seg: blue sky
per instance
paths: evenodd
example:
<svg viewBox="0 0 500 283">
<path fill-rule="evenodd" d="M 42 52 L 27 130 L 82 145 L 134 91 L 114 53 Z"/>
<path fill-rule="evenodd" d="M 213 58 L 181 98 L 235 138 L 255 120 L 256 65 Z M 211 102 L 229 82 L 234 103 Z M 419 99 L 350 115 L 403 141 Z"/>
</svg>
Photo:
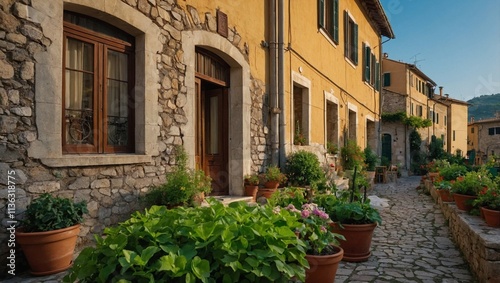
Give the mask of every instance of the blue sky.
<svg viewBox="0 0 500 283">
<path fill-rule="evenodd" d="M 394 31 L 396 38 L 383 44 L 383 51 L 388 53 L 390 59 L 411 63 L 416 63 L 417 67 L 421 70 L 440 86 L 444 87 L 443 92 L 448 93 L 451 97 L 465 101 L 478 96 L 488 94 L 500 93 L 500 0 L 380 0 L 383 6 Z"/>
</svg>

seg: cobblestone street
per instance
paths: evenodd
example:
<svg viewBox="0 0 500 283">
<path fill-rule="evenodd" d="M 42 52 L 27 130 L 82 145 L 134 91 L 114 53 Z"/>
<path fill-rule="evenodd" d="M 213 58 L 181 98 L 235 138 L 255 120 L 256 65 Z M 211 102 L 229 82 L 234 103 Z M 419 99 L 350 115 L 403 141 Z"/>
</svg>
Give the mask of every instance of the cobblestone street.
<svg viewBox="0 0 500 283">
<path fill-rule="evenodd" d="M 415 176 L 398 179 L 398 183 L 376 184 L 372 193 L 380 198 L 388 200 L 389 207 L 380 209 L 383 221 L 382 226 L 375 229 L 372 245 L 372 255 L 367 262 L 359 263 L 348 263 L 342 262 L 338 271 L 335 282 L 472 282 L 476 282 L 459 250 L 450 238 L 449 230 L 440 209 L 433 201 L 431 197 L 416 190 L 420 182 L 420 176 Z"/>
</svg>

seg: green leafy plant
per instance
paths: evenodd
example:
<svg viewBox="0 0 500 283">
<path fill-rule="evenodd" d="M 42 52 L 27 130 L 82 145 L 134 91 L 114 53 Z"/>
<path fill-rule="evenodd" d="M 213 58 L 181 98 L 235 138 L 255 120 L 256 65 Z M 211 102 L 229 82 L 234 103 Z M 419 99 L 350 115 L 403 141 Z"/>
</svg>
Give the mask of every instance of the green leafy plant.
<svg viewBox="0 0 500 283">
<path fill-rule="evenodd" d="M 285 168 L 287 179 L 291 185 L 298 186 L 303 186 L 310 185 L 321 180 L 325 178 L 325 175 L 322 169 L 318 157 L 314 153 L 303 150 L 298 151 L 293 153 L 288 156 Z"/>
<path fill-rule="evenodd" d="M 301 206 L 302 210 L 298 210 L 293 204 L 288 205 L 285 209 L 295 214 L 303 225 L 297 230 L 300 239 L 301 239 L 306 243 L 307 249 L 307 254 L 314 255 L 329 255 L 335 253 L 335 249 L 331 245 L 339 245 L 338 239 L 346 239 L 342 236 L 331 232 L 329 228 L 331 221 L 327 213 L 318 208 L 317 204 L 311 203 L 307 203 Z"/>
<path fill-rule="evenodd" d="M 258 175 L 254 174 L 248 174 L 250 175 L 246 175 L 244 179 L 245 184 L 254 186 L 259 185 L 260 181 Z"/>
<path fill-rule="evenodd" d="M 369 201 L 363 202 L 350 202 L 338 199 L 333 195 L 319 195 L 313 200 L 328 213 L 331 220 L 340 224 L 368 224 L 375 223 L 381 224 L 382 220 L 380 214 L 376 208 L 371 207 Z"/>
<path fill-rule="evenodd" d="M 493 187 L 483 191 L 479 192 L 478 198 L 474 200 L 473 204 L 477 207 L 483 207 L 492 210 L 500 211 L 500 188 L 498 187 Z"/>
<path fill-rule="evenodd" d="M 467 172 L 467 168 L 463 165 L 455 164 L 451 164 L 451 165 L 440 168 L 439 174 L 442 179 L 446 181 L 451 181 L 456 179 L 460 176 L 464 176 Z"/>
<path fill-rule="evenodd" d="M 182 146 L 178 146 L 176 149 L 176 166 L 173 171 L 166 174 L 166 180 L 164 184 L 154 187 L 144 196 L 143 200 L 148 206 L 155 205 L 177 206 L 178 205 L 195 205 L 195 196 L 202 193 L 208 194 L 212 190 L 210 177 L 206 176 L 202 170 L 191 169 L 187 167 L 187 154 Z"/>
<path fill-rule="evenodd" d="M 359 146 L 357 144 L 355 140 L 348 140 L 345 146 L 341 148 L 341 160 L 344 170 L 353 170 L 355 166 L 361 166 L 365 158 L 363 152 Z"/>
<path fill-rule="evenodd" d="M 476 196 L 485 188 L 489 188 L 494 187 L 494 183 L 488 176 L 488 172 L 483 168 L 478 171 L 472 171 L 468 172 L 463 176 L 459 177 L 454 181 L 452 181 L 452 192 L 458 194 Z"/>
<path fill-rule="evenodd" d="M 297 145 L 305 145 L 307 141 L 302 132 L 300 128 L 299 120 L 298 122 L 297 120 L 295 128 L 294 140 L 294 144 Z"/>
<path fill-rule="evenodd" d="M 89 212 L 85 201 L 74 203 L 66 198 L 55 197 L 48 193 L 44 193 L 39 197 L 31 202 L 26 209 L 22 226 L 25 232 L 40 232 L 56 230 L 66 228 L 83 222 L 83 215 Z"/>
<path fill-rule="evenodd" d="M 307 190 L 303 188 L 291 187 L 287 187 L 282 189 L 281 189 L 274 193 L 270 199 L 268 200 L 268 204 L 274 207 L 278 206 L 281 207 L 285 207 L 292 203 L 296 207 L 300 207 L 309 201 L 308 198 L 309 195 Z"/>
<path fill-rule="evenodd" d="M 286 175 L 281 172 L 280 168 L 275 165 L 271 165 L 267 167 L 265 174 L 265 179 L 268 181 L 275 181 L 279 183 L 284 183 L 286 180 Z"/>
<path fill-rule="evenodd" d="M 366 165 L 366 170 L 369 171 L 374 171 L 378 161 L 378 157 L 376 153 L 368 146 L 364 149 L 364 155 L 365 159 L 364 161 Z"/>
<path fill-rule="evenodd" d="M 339 148 L 338 147 L 335 143 L 331 142 L 327 142 L 326 149 L 328 154 L 333 154 L 333 155 L 338 153 Z"/>
<path fill-rule="evenodd" d="M 227 206 L 209 198 L 209 207 L 180 207 L 169 210 L 162 206 L 154 206 L 142 213 L 137 211 L 130 219 L 116 226 L 105 230 L 106 237 L 96 236 L 96 246 L 85 248 L 75 261 L 68 275 L 64 278 L 64 282 L 224 282 L 288 282 L 292 278 L 305 281 L 305 269 L 309 267 L 305 257 L 306 243 L 295 235 L 295 230 L 302 228 L 303 224 L 296 214 L 285 210 L 277 211 L 269 206 L 251 206 L 242 202 L 232 203 Z"/>
</svg>

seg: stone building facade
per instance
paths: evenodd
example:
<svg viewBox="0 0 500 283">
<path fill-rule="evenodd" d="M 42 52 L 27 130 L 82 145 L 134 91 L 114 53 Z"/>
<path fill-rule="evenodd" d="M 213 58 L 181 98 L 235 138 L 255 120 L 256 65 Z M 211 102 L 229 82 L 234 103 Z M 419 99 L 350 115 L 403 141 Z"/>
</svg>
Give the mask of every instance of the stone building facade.
<svg viewBox="0 0 500 283">
<path fill-rule="evenodd" d="M 475 152 L 474 164 L 483 164 L 487 162 L 489 157 L 496 157 L 500 156 L 500 114 L 497 112 L 496 117 L 487 119 L 475 120 L 472 118 L 467 127 L 468 135 L 468 140 L 467 147 L 468 152 L 474 150 Z"/>
<path fill-rule="evenodd" d="M 265 1 L 246 1 L 244 9 L 230 1 L 178 0 L 4 0 L 0 5 L 0 183 L 3 189 L 8 184 L 7 172 L 16 172 L 15 211 L 19 218 L 32 199 L 45 192 L 87 202 L 90 212 L 84 223 L 79 241 L 84 243 L 108 226 L 125 219 L 134 211 L 141 208 L 140 197 L 151 187 L 162 183 L 174 162 L 173 153 L 175 146 L 183 145 L 189 156 L 189 167 L 203 168 L 220 188 L 219 194 L 243 195 L 243 175 L 253 172 L 262 172 L 269 163 L 284 165 L 284 155 L 300 149 L 313 151 L 324 161 L 327 141 L 340 145 L 348 139 L 354 139 L 362 146 L 377 147 L 380 103 L 379 70 L 382 36 L 395 37 L 379 0 L 315 2 L 307 7 L 291 2 L 278 9 L 289 14 L 290 31 L 278 28 L 278 21 L 286 29 L 283 16 Z M 295 126 L 298 119 L 306 137 L 307 145 L 293 145 Z M 4 189 L 0 192 L 0 210 L 4 215 L 10 201 Z M 336 14 L 336 21 L 317 16 L 319 11 Z M 279 33 L 289 47 L 277 46 L 279 35 L 270 35 L 272 30 Z M 323 58 L 330 58 L 338 68 L 331 68 Z M 2 229 L 0 240 L 3 244 L 7 236 Z M 286 52 L 286 61 L 278 52 Z M 7 247 L 1 246 L 1 255 Z"/>
</svg>

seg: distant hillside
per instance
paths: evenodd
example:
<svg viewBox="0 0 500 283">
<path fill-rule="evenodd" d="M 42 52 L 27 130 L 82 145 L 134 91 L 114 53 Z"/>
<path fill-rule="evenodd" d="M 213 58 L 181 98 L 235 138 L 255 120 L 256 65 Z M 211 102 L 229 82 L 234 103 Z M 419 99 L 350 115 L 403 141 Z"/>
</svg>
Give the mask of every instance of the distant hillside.
<svg viewBox="0 0 500 283">
<path fill-rule="evenodd" d="M 495 112 L 500 111 L 500 93 L 489 95 L 483 95 L 474 98 L 467 101 L 470 105 L 468 109 L 468 121 L 470 121 L 470 117 L 472 117 L 476 120 L 495 117 Z"/>
</svg>

